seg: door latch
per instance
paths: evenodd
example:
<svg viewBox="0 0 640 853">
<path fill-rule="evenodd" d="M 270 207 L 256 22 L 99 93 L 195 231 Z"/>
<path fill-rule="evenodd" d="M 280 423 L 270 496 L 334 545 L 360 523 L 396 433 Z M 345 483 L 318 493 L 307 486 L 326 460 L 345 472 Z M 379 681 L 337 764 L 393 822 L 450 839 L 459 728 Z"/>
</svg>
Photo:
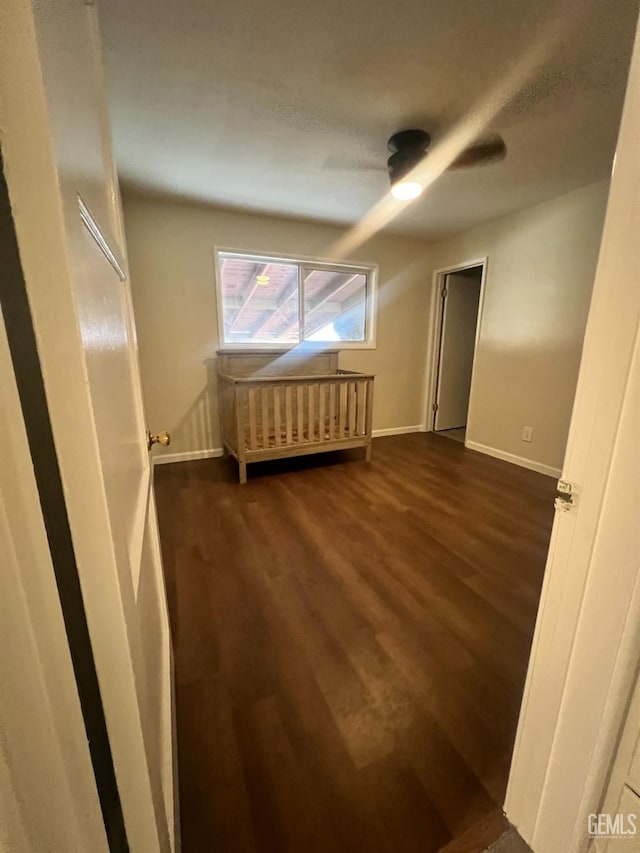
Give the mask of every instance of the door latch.
<svg viewBox="0 0 640 853">
<path fill-rule="evenodd" d="M 557 495 L 554 501 L 555 508 L 564 512 L 568 512 L 577 507 L 580 489 L 576 484 L 562 480 L 557 480 Z"/>
</svg>

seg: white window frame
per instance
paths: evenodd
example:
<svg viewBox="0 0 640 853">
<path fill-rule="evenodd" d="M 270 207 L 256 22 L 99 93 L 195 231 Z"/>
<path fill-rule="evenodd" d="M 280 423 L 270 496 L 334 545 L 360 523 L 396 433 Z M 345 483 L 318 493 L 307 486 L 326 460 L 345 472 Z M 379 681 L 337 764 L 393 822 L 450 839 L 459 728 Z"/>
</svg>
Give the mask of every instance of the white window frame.
<svg viewBox="0 0 640 853">
<path fill-rule="evenodd" d="M 219 349 L 227 351 L 252 350 L 275 350 L 279 351 L 296 349 L 317 350 L 376 349 L 377 292 L 378 264 L 357 264 L 298 255 L 290 256 L 281 254 L 215 246 L 214 253 L 215 283 Z M 331 341 L 323 342 L 302 340 L 296 343 L 276 342 L 226 342 L 224 336 L 224 323 L 221 284 L 221 255 L 234 254 L 244 259 L 294 264 L 298 266 L 298 289 L 300 332 L 304 335 L 303 279 L 305 270 L 309 268 L 349 274 L 364 274 L 367 278 L 367 291 L 365 301 L 365 325 L 366 339 L 362 341 Z"/>
</svg>

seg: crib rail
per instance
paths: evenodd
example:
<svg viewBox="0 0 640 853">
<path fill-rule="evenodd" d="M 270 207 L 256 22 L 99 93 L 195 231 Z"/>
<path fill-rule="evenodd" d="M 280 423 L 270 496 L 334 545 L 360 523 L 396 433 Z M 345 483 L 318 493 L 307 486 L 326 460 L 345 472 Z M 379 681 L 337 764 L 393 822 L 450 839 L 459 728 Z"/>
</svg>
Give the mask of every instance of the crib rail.
<svg viewBox="0 0 640 853">
<path fill-rule="evenodd" d="M 345 444 L 359 442 L 371 434 L 374 377 L 370 375 L 341 371 L 328 375 L 251 378 L 239 378 L 221 374 L 220 378 L 228 387 L 233 382 L 235 419 L 225 426 L 225 432 L 236 429 L 236 448 L 250 459 L 253 454 L 262 456 L 270 450 L 277 451 L 290 447 L 302 449 L 304 445 L 311 450 L 312 446 Z"/>
</svg>

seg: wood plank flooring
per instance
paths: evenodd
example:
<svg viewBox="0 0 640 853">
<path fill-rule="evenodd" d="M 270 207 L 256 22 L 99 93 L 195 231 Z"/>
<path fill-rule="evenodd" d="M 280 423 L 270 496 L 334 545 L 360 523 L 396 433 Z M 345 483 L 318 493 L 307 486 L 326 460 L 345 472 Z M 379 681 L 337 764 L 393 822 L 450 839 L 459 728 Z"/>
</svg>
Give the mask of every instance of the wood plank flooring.
<svg viewBox="0 0 640 853">
<path fill-rule="evenodd" d="M 238 486 L 235 462 L 222 459 L 158 466 L 154 472 L 175 654 L 181 814 L 183 853 L 262 851 L 270 853 L 405 853 L 483 849 L 505 829 L 502 806 L 552 520 L 554 480 L 479 454 L 431 433 L 375 439 L 371 464 L 366 466 L 359 451 L 252 465 L 247 486 Z"/>
</svg>

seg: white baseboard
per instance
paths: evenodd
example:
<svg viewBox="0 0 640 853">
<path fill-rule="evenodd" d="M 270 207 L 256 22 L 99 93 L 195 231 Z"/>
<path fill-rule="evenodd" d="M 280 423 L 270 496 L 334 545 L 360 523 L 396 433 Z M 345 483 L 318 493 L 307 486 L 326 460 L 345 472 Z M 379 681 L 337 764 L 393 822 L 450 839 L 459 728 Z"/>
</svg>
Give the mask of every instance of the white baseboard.
<svg viewBox="0 0 640 853">
<path fill-rule="evenodd" d="M 415 425 L 383 429 L 373 430 L 372 435 L 374 438 L 379 437 L 414 433 L 424 431 L 424 428 L 419 424 Z"/>
<path fill-rule="evenodd" d="M 475 442 L 467 440 L 464 445 L 468 448 L 502 460 L 552 477 L 559 478 L 562 470 L 551 466 Z M 199 451 L 190 451 L 178 453 L 159 453 L 152 457 L 152 464 L 156 465 L 190 461 L 221 457 L 225 454 L 223 448 L 213 448 Z M 372 434 L 374 438 L 388 436 L 414 433 L 424 431 L 424 426 L 418 424 L 408 426 L 374 430 Z"/>
<path fill-rule="evenodd" d="M 465 446 L 470 449 L 519 466 L 531 470 L 556 478 L 559 478 L 561 474 L 561 469 L 557 468 L 523 457 L 468 440 L 465 440 Z"/>
<path fill-rule="evenodd" d="M 152 456 L 152 465 L 175 463 L 213 458 L 224 456 L 224 452 L 223 448 L 214 448 L 197 451 L 190 451 L 179 453 L 164 453 L 160 452 L 156 455 Z M 408 426 L 376 430 L 372 432 L 373 437 L 379 437 L 412 433 L 423 431 L 423 427 L 420 424 Z"/>
<path fill-rule="evenodd" d="M 152 457 L 152 464 L 154 465 L 199 460 L 223 456 L 224 452 L 222 447 L 197 451 L 190 451 L 179 453 L 160 453 Z"/>
</svg>

